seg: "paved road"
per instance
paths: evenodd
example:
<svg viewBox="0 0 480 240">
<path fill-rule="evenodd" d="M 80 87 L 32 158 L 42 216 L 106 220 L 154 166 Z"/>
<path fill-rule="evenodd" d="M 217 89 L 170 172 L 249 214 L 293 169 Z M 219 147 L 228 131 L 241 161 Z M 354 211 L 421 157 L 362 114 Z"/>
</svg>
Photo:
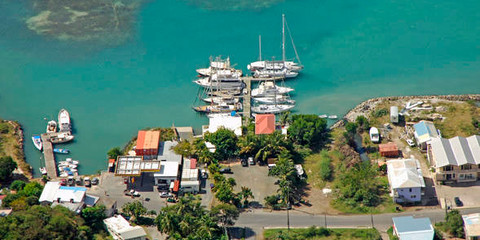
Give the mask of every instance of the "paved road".
<svg viewBox="0 0 480 240">
<path fill-rule="evenodd" d="M 393 225 L 392 217 L 412 215 L 415 217 L 429 217 L 433 224 L 434 223 L 445 220 L 445 210 L 441 209 L 434 209 L 432 210 L 427 210 L 414 212 L 381 214 L 375 215 L 337 215 L 333 216 L 329 215 L 311 215 L 295 211 L 290 211 L 290 227 L 308 227 L 313 225 L 318 226 L 334 228 L 368 228 L 373 226 L 380 231 L 386 231 L 389 227 Z M 257 234 L 261 234 L 263 228 L 270 228 L 287 227 L 287 215 L 285 211 L 281 212 L 264 212 L 260 210 L 257 210 L 252 212 L 242 213 L 234 226 L 239 227 L 245 227 L 252 230 Z M 472 208 L 470 209 L 464 209 L 460 210 L 462 214 L 466 214 L 480 212 L 480 208 Z M 256 239 L 253 234 L 246 239 Z"/>
</svg>

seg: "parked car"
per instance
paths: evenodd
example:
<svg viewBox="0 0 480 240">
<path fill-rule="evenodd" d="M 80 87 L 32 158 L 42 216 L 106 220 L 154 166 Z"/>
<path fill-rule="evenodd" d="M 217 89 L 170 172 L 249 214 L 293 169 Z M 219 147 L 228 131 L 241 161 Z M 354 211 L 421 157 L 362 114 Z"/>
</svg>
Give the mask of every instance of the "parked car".
<svg viewBox="0 0 480 240">
<path fill-rule="evenodd" d="M 84 184 L 86 187 L 90 187 L 91 185 L 91 181 L 89 177 L 85 177 L 84 180 Z"/>
<path fill-rule="evenodd" d="M 415 142 L 411 139 L 406 139 L 407 144 L 411 147 L 414 147 L 415 146 Z"/>
<path fill-rule="evenodd" d="M 172 198 L 173 196 L 170 192 L 164 191 L 165 192 L 161 192 L 160 195 L 161 198 Z"/>
<path fill-rule="evenodd" d="M 75 180 L 73 176 L 69 176 L 67 180 L 67 185 L 70 186 L 75 186 Z"/>
<path fill-rule="evenodd" d="M 83 178 L 81 177 L 77 177 L 75 181 L 77 185 L 80 185 L 78 186 L 83 185 Z"/>
<path fill-rule="evenodd" d="M 65 179 L 61 179 L 60 182 L 61 187 L 62 186 L 66 186 L 67 184 L 67 180 Z"/>
<path fill-rule="evenodd" d="M 176 203 L 176 200 L 172 197 L 171 197 L 167 199 L 167 202 L 174 203 Z"/>
<path fill-rule="evenodd" d="M 99 183 L 99 178 L 95 177 L 94 177 L 91 182 L 92 185 L 98 185 Z"/>
<path fill-rule="evenodd" d="M 226 168 L 219 169 L 221 170 L 219 172 L 223 174 L 224 173 L 232 173 L 231 168 L 226 167 Z"/>
<path fill-rule="evenodd" d="M 140 195 L 141 194 L 136 191 L 132 189 L 130 190 L 124 190 L 124 194 L 127 196 L 139 197 Z"/>
<path fill-rule="evenodd" d="M 460 197 L 455 197 L 454 200 L 456 206 L 459 207 L 463 206 L 463 202 L 458 198 Z"/>
<path fill-rule="evenodd" d="M 208 174 L 206 170 L 205 169 L 201 169 L 201 177 L 205 179 L 208 178 Z"/>
<path fill-rule="evenodd" d="M 241 159 L 241 165 L 244 167 L 248 167 L 248 163 L 246 159 Z"/>
<path fill-rule="evenodd" d="M 124 184 L 128 184 L 128 178 L 124 178 Z"/>
<path fill-rule="evenodd" d="M 249 157 L 248 159 L 248 163 L 251 165 L 255 165 L 255 161 L 253 157 Z"/>
</svg>

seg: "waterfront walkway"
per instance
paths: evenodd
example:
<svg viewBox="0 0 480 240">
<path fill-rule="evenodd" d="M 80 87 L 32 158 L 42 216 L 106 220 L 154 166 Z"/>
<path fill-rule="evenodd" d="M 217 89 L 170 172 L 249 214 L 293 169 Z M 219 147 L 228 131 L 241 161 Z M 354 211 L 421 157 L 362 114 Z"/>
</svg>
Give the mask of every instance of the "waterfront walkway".
<svg viewBox="0 0 480 240">
<path fill-rule="evenodd" d="M 53 149 L 53 145 L 50 140 L 50 138 L 48 134 L 44 133 L 45 134 L 41 134 L 41 137 L 43 145 L 43 152 L 45 161 L 45 165 L 47 172 L 47 176 L 52 179 L 56 179 L 57 177 L 57 171 L 54 154 Z"/>
</svg>

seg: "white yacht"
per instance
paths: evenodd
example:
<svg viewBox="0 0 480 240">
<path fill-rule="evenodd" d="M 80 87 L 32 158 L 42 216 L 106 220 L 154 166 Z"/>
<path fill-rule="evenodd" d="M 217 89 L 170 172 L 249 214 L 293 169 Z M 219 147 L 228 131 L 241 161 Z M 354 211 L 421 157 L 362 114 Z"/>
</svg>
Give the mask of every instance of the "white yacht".
<svg viewBox="0 0 480 240">
<path fill-rule="evenodd" d="M 282 95 L 273 95 L 273 96 L 255 97 L 254 96 L 253 100 L 262 103 L 269 104 L 286 103 L 291 104 L 295 104 L 295 100 L 290 99 L 288 96 Z"/>
<path fill-rule="evenodd" d="M 272 78 L 277 77 L 290 78 L 294 78 L 298 76 L 298 72 L 292 71 L 285 68 L 281 69 L 267 69 L 257 70 L 253 71 L 253 77 L 260 78 Z"/>
<path fill-rule="evenodd" d="M 270 82 L 263 82 L 259 84 L 258 88 L 252 90 L 251 95 L 253 97 L 259 97 L 276 95 L 280 95 L 288 93 L 295 90 L 293 88 L 278 86 L 274 84 L 275 83 L 268 81 Z"/>
<path fill-rule="evenodd" d="M 201 86 L 205 88 L 209 88 L 211 90 L 236 89 L 243 89 L 245 86 L 244 82 L 241 80 L 240 75 L 235 73 L 228 70 L 223 70 L 220 72 L 216 73 L 209 77 L 207 77 L 201 78 L 195 81 L 194 82 Z"/>
<path fill-rule="evenodd" d="M 52 120 L 48 122 L 46 130 L 46 133 L 52 133 L 57 132 L 57 123 L 53 120 Z"/>
<path fill-rule="evenodd" d="M 219 71 L 224 70 L 229 70 L 241 75 L 243 74 L 241 70 L 235 69 L 231 67 L 230 63 L 230 59 L 228 56 L 227 59 L 220 59 L 222 58 L 217 56 L 215 60 L 210 59 L 210 66 L 207 68 L 200 68 L 196 70 L 199 75 L 204 76 L 210 76 Z"/>
<path fill-rule="evenodd" d="M 70 116 L 67 110 L 65 109 L 61 109 L 58 115 L 58 122 L 60 130 L 60 132 L 69 132 L 71 131 L 71 127 Z"/>
<path fill-rule="evenodd" d="M 234 104 L 239 102 L 239 98 L 237 97 L 230 96 L 226 97 L 211 97 L 203 98 L 202 100 L 208 103 L 219 104 L 223 103 L 230 104 Z"/>
<path fill-rule="evenodd" d="M 263 114 L 266 113 L 272 113 L 274 114 L 284 112 L 294 108 L 295 105 L 287 104 L 283 104 L 267 105 L 263 104 L 255 107 L 252 107 L 252 112 L 257 113 Z"/>
</svg>

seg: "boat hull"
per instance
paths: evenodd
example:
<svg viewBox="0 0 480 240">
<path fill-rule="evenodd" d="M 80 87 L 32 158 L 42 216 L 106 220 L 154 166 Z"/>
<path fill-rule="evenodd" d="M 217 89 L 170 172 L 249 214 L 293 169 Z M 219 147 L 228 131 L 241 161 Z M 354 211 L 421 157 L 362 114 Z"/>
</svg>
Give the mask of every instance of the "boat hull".
<svg viewBox="0 0 480 240">
<path fill-rule="evenodd" d="M 293 107 L 294 109 L 294 105 L 282 104 L 280 105 L 260 105 L 256 107 L 252 107 L 252 112 L 257 113 L 263 114 L 266 113 L 270 113 L 275 114 L 287 111 L 292 109 Z"/>
<path fill-rule="evenodd" d="M 40 151 L 42 150 L 43 146 L 43 144 L 40 136 L 33 136 L 32 139 L 34 146 Z"/>
</svg>

